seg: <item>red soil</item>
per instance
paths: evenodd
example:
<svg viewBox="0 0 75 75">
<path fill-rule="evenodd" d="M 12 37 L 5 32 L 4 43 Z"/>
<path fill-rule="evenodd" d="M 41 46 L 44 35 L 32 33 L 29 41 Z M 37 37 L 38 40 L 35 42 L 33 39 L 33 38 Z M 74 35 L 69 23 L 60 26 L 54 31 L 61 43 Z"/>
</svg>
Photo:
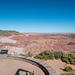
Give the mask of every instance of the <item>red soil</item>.
<svg viewBox="0 0 75 75">
<path fill-rule="evenodd" d="M 25 48 L 25 52 L 27 53 L 28 52 L 32 52 L 33 54 L 37 54 L 41 52 L 41 51 L 48 50 L 59 50 L 70 51 L 74 51 L 75 49 L 75 45 L 68 45 L 68 43 L 75 41 L 74 37 L 73 39 L 71 38 L 60 38 L 54 37 L 56 38 L 50 37 L 47 38 L 46 36 L 46 38 L 41 36 L 24 36 L 20 35 L 18 36 L 14 36 L 10 38 L 17 41 L 17 45 L 14 46 L 17 46 Z"/>
</svg>

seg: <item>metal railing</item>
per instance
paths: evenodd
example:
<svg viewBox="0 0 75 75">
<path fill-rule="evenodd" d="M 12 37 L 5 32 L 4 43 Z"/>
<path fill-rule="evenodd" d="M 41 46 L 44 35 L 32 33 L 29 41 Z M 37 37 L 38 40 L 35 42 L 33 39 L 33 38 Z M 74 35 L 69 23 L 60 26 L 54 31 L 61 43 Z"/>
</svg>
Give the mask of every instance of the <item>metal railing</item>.
<svg viewBox="0 0 75 75">
<path fill-rule="evenodd" d="M 26 72 L 25 73 L 25 75 L 34 75 L 34 71 L 32 72 L 22 69 L 18 69 L 16 73 L 14 74 L 16 75 L 20 75 L 20 71 Z"/>
</svg>

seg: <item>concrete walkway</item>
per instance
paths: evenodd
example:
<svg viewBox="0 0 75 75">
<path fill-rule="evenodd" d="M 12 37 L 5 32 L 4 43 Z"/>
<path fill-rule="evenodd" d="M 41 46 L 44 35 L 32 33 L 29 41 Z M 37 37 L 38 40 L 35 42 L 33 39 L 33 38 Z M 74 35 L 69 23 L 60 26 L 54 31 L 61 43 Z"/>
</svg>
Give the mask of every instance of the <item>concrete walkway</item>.
<svg viewBox="0 0 75 75">
<path fill-rule="evenodd" d="M 37 75 L 45 75 L 41 69 L 36 66 L 31 64 L 24 61 L 12 59 L 1 59 L 0 57 L 0 75 L 15 75 L 16 72 L 19 68 L 27 70 L 31 72 L 35 71 L 34 72 L 34 74 Z M 21 75 L 25 75 L 25 73 L 21 73 Z"/>
</svg>

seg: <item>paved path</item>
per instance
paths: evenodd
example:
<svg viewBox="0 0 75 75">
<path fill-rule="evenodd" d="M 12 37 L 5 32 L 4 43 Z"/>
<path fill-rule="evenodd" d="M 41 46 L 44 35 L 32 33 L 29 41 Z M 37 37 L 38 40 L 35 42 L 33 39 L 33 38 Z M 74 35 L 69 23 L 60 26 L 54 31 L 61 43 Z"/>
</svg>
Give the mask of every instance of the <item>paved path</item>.
<svg viewBox="0 0 75 75">
<path fill-rule="evenodd" d="M 26 62 L 20 60 L 8 59 L 0 59 L 0 75 L 15 75 L 16 72 L 19 68 L 27 70 L 33 72 L 34 70 L 35 75 L 45 75 L 39 67 L 38 69 L 38 67 Z M 22 75 L 22 73 L 20 74 Z M 23 75 L 24 75 L 24 74 L 23 73 Z"/>
</svg>

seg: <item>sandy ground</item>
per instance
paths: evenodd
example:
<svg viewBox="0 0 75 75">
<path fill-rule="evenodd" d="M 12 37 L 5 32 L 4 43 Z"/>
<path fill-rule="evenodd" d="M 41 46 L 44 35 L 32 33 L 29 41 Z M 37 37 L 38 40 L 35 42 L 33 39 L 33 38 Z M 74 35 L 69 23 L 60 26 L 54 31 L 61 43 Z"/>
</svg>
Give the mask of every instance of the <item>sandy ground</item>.
<svg viewBox="0 0 75 75">
<path fill-rule="evenodd" d="M 19 68 L 27 70 L 33 72 L 34 70 L 34 74 L 37 75 L 44 75 L 44 74 L 41 69 L 29 63 L 23 61 L 11 59 L 0 59 L 0 75 L 15 75 L 16 72 Z M 21 75 L 25 75 L 25 73 L 21 73 Z"/>
<path fill-rule="evenodd" d="M 48 60 L 44 62 L 46 63 L 50 66 L 56 71 L 57 75 L 59 75 L 66 72 L 63 71 L 65 64 L 65 63 L 60 60 Z M 71 66 L 74 70 L 75 68 L 75 66 L 73 65 L 67 64 L 67 66 Z"/>
</svg>

